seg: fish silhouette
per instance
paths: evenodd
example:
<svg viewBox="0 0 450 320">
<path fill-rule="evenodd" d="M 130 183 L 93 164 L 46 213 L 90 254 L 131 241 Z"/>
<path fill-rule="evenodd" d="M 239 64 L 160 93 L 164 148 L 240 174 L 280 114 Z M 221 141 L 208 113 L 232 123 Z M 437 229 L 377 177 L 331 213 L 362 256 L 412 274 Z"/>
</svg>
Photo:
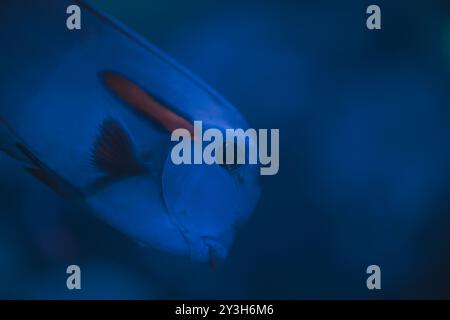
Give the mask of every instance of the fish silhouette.
<svg viewBox="0 0 450 320">
<path fill-rule="evenodd" d="M 192 132 L 194 121 L 202 121 L 204 126 L 224 130 L 228 128 L 248 128 L 248 124 L 236 108 L 202 82 L 145 40 L 127 28 L 83 1 L 5 1 L 0 17 L 5 28 L 0 35 L 3 44 L 7 44 L 0 52 L 0 66 L 3 71 L 0 77 L 0 150 L 20 163 L 25 171 L 74 205 L 91 212 L 139 243 L 178 255 L 188 256 L 195 261 L 214 261 L 223 259 L 227 256 L 238 226 L 248 219 L 255 207 L 260 194 L 258 165 L 243 164 L 231 166 L 221 165 L 176 165 L 171 162 L 170 152 L 173 145 L 169 136 L 174 129 L 183 128 Z M 74 3 L 81 8 L 81 30 L 68 30 L 65 24 L 67 7 Z"/>
</svg>

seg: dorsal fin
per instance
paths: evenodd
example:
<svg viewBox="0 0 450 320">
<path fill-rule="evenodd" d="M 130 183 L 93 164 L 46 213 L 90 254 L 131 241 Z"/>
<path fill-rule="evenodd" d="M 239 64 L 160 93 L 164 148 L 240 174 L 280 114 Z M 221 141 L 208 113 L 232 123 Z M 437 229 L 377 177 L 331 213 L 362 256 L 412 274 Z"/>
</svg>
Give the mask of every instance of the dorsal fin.
<svg viewBox="0 0 450 320">
<path fill-rule="evenodd" d="M 100 127 L 100 133 L 94 145 L 91 156 L 92 163 L 100 170 L 108 175 L 116 177 L 139 174 L 143 170 L 143 166 L 138 161 L 132 141 L 128 134 L 118 121 L 110 117 L 105 120 Z"/>
</svg>

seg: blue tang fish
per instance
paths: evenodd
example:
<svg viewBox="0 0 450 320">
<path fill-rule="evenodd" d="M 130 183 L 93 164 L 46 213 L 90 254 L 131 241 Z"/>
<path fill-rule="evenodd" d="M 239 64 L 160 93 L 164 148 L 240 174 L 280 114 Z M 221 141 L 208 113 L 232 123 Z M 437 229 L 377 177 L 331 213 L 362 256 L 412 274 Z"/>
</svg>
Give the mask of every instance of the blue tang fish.
<svg viewBox="0 0 450 320">
<path fill-rule="evenodd" d="M 149 43 L 122 25 L 83 1 L 46 1 L 5 1 L 0 14 L 2 21 L 0 61 L 2 72 L 0 76 L 0 151 L 16 160 L 27 172 L 68 201 L 89 211 L 139 243 L 178 255 L 191 257 L 193 261 L 214 261 L 224 259 L 229 252 L 237 227 L 247 220 L 256 205 L 260 192 L 258 179 L 259 169 L 256 165 L 176 165 L 172 163 L 170 155 L 173 144 L 169 136 L 174 129 L 183 128 L 193 132 L 193 121 L 202 121 L 204 126 L 224 130 L 228 128 L 248 128 L 248 124 L 239 112 L 223 98 Z M 65 22 L 68 16 L 65 9 L 75 2 L 81 9 L 81 30 L 67 30 Z"/>
</svg>

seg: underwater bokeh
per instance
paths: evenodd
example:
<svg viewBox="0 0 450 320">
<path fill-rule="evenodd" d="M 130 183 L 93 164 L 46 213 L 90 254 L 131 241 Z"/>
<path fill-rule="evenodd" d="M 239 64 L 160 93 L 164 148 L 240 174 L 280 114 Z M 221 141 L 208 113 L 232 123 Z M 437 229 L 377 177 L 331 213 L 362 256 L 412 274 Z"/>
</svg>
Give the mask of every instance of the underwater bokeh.
<svg viewBox="0 0 450 320">
<path fill-rule="evenodd" d="M 262 177 L 262 195 L 255 211 L 239 232 L 227 259 L 215 268 L 155 250 L 141 247 L 94 217 L 67 206 L 61 216 L 50 216 L 44 204 L 61 200 L 48 189 L 37 200 L 21 197 L 25 185 L 39 183 L 24 173 L 8 157 L 0 156 L 0 298 L 53 298 L 72 299 L 95 298 L 189 299 L 416 298 L 450 298 L 450 80 L 450 5 L 445 1 L 376 1 L 382 11 L 382 31 L 368 31 L 365 24 L 367 3 L 359 1 L 233 1 L 179 0 L 149 1 L 91 0 L 93 4 L 129 26 L 198 76 L 236 106 L 254 128 L 280 128 L 280 170 L 277 175 Z M 67 291 L 65 267 L 75 263 L 82 268 L 82 290 Z M 369 291 L 366 287 L 366 267 L 372 264 L 380 265 L 382 272 L 382 291 Z M 59 232 L 67 246 L 62 247 L 46 238 L 50 232 Z M 26 217 L 15 214 L 24 206 L 30 207 Z M 9 45 L 2 43 L 0 51 Z"/>
</svg>

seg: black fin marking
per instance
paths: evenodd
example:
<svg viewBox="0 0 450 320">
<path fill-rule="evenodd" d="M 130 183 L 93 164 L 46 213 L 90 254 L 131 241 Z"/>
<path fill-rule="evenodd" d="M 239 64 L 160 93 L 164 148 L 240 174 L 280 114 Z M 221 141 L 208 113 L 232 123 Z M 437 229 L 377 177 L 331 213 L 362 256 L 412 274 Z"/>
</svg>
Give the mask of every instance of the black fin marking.
<svg viewBox="0 0 450 320">
<path fill-rule="evenodd" d="M 99 169 L 108 175 L 117 177 L 138 174 L 143 171 L 143 166 L 138 162 L 135 150 L 130 137 L 122 126 L 114 118 L 108 118 L 101 124 L 100 133 L 94 145 L 91 156 L 92 163 Z"/>
<path fill-rule="evenodd" d="M 57 174 L 36 157 L 26 146 L 19 142 L 16 145 L 17 149 L 28 159 L 30 164 L 23 167 L 26 171 L 38 179 L 53 190 L 58 194 L 65 198 L 73 200 L 78 200 L 83 198 L 83 194 L 62 177 Z"/>
</svg>

